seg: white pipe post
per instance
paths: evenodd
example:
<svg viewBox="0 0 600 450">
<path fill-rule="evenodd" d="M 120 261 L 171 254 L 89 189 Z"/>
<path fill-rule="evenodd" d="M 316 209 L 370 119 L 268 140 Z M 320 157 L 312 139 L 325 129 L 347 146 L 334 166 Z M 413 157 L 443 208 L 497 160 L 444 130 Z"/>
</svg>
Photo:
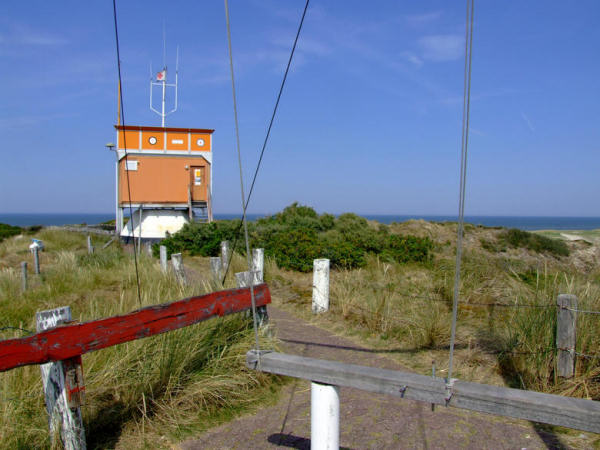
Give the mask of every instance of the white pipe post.
<svg viewBox="0 0 600 450">
<path fill-rule="evenodd" d="M 340 403 L 339 398 L 339 387 L 315 382 L 311 382 L 311 450 L 326 450 L 339 449 L 339 437 L 340 433 L 339 420 Z"/>
<path fill-rule="evenodd" d="M 231 253 L 229 245 L 229 241 L 222 241 L 221 244 L 221 256 L 223 268 L 227 269 L 229 262 L 231 258 Z"/>
<path fill-rule="evenodd" d="M 69 404 L 67 392 L 67 385 L 72 381 L 80 381 L 83 385 L 83 380 L 75 380 L 67 379 L 66 369 L 65 365 L 69 365 L 67 361 L 58 361 L 40 365 L 41 371 L 50 431 L 51 438 L 56 439 L 59 435 L 65 449 L 72 450 L 81 450 L 86 448 L 85 432 L 82 419 L 80 406 Z M 53 328 L 63 323 L 71 320 L 71 314 L 70 307 L 62 307 L 51 310 L 36 312 L 37 332 Z M 73 378 L 70 374 L 68 378 Z"/>
<path fill-rule="evenodd" d="M 329 273 L 330 263 L 329 259 L 316 259 L 313 263 L 313 282 L 312 305 L 312 313 L 321 313 L 329 310 Z"/>
<path fill-rule="evenodd" d="M 89 235 L 87 235 L 87 246 L 88 254 L 93 254 L 94 252 L 94 248 L 92 244 L 91 236 Z"/>
<path fill-rule="evenodd" d="M 160 253 L 160 262 L 161 268 L 163 273 L 167 273 L 168 269 L 167 258 L 167 250 L 166 246 L 162 245 L 159 247 Z"/>
<path fill-rule="evenodd" d="M 34 264 L 35 274 L 39 275 L 40 273 L 40 269 L 39 252 L 39 248 L 36 246 L 35 245 L 33 249 L 34 259 Z"/>
<path fill-rule="evenodd" d="M 22 287 L 22 292 L 25 292 L 27 289 L 27 274 L 28 276 L 27 269 L 27 262 L 21 262 L 21 274 L 22 282 L 21 289 Z"/>
<path fill-rule="evenodd" d="M 252 255 L 252 271 L 256 273 L 258 284 L 264 281 L 264 248 L 258 248 L 253 250 Z"/>
<path fill-rule="evenodd" d="M 211 273 L 214 280 L 216 282 L 220 284 L 222 280 L 222 272 L 223 268 L 222 261 L 220 257 L 211 257 L 210 260 Z"/>
<path fill-rule="evenodd" d="M 182 254 L 180 253 L 170 255 L 173 268 L 177 278 L 181 284 L 185 285 L 187 282 L 184 268 Z"/>
</svg>

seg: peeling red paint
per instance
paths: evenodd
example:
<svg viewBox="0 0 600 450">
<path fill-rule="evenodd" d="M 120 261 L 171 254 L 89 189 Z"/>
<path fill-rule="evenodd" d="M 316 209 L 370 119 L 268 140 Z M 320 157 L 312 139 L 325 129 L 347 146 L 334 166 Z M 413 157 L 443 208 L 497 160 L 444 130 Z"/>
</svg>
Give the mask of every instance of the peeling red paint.
<svg viewBox="0 0 600 450">
<path fill-rule="evenodd" d="M 0 341 L 0 372 L 21 366 L 68 359 L 93 351 L 141 338 L 174 330 L 200 322 L 216 315 L 220 316 L 251 309 L 250 287 L 215 292 L 203 296 L 193 297 L 169 303 L 152 306 L 124 315 L 101 319 L 89 322 L 64 325 L 23 338 Z M 254 285 L 256 306 L 263 306 L 272 302 L 267 284 Z"/>
</svg>

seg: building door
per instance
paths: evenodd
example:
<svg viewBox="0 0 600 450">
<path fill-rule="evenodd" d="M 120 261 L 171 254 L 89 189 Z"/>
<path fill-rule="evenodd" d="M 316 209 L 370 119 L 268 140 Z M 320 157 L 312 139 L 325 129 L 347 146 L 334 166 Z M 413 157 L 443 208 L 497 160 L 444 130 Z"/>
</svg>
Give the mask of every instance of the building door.
<svg viewBox="0 0 600 450">
<path fill-rule="evenodd" d="M 191 193 L 192 201 L 207 201 L 207 187 L 206 170 L 206 166 L 191 166 Z"/>
</svg>

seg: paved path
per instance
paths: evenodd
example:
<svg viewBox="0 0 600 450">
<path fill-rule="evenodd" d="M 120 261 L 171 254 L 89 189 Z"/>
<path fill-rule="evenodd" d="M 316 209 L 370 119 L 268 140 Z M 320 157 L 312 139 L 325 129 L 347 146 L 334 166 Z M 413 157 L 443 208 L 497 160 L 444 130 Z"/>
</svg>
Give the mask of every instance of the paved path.
<svg viewBox="0 0 600 450">
<path fill-rule="evenodd" d="M 426 449 L 461 448 L 484 449 L 516 449 L 563 448 L 551 432 L 536 431 L 529 422 L 476 413 L 438 406 L 433 412 L 431 406 L 423 403 L 341 387 L 340 398 L 341 435 L 339 440 L 342 448 L 363 449 L 368 448 L 381 449 L 421 448 Z M 277 404 L 260 410 L 253 415 L 244 416 L 209 431 L 196 439 L 184 442 L 180 447 L 185 450 L 200 449 L 257 449 L 278 447 L 302 449 L 310 449 L 310 382 L 302 380 L 296 380 L 284 388 Z M 386 357 L 357 346 L 352 342 L 310 324 L 286 311 L 269 305 L 269 315 L 275 326 L 277 337 L 284 342 L 284 352 L 308 356 L 391 369 L 408 370 Z"/>
</svg>

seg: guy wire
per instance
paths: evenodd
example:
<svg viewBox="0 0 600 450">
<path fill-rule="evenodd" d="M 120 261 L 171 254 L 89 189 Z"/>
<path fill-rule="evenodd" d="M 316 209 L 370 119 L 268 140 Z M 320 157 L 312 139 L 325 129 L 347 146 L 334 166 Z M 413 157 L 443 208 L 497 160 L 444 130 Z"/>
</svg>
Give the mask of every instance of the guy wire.
<svg viewBox="0 0 600 450">
<path fill-rule="evenodd" d="M 123 142 L 125 165 L 125 171 L 126 175 L 131 227 L 131 232 L 133 243 L 133 250 L 136 279 L 138 303 L 141 308 L 142 305 L 141 296 L 140 281 L 137 257 L 137 252 L 133 224 L 133 214 L 130 183 L 129 171 L 127 170 L 128 158 L 126 139 L 124 110 L 123 105 L 121 66 L 119 41 L 117 19 L 116 0 L 113 0 L 113 12 L 115 35 L 119 84 L 120 89 L 119 102 L 121 117 L 121 121 L 123 128 Z M 141 235 L 140 237 L 140 246 L 141 244 Z M 118 156 L 118 149 L 117 151 L 117 158 Z"/>
</svg>

